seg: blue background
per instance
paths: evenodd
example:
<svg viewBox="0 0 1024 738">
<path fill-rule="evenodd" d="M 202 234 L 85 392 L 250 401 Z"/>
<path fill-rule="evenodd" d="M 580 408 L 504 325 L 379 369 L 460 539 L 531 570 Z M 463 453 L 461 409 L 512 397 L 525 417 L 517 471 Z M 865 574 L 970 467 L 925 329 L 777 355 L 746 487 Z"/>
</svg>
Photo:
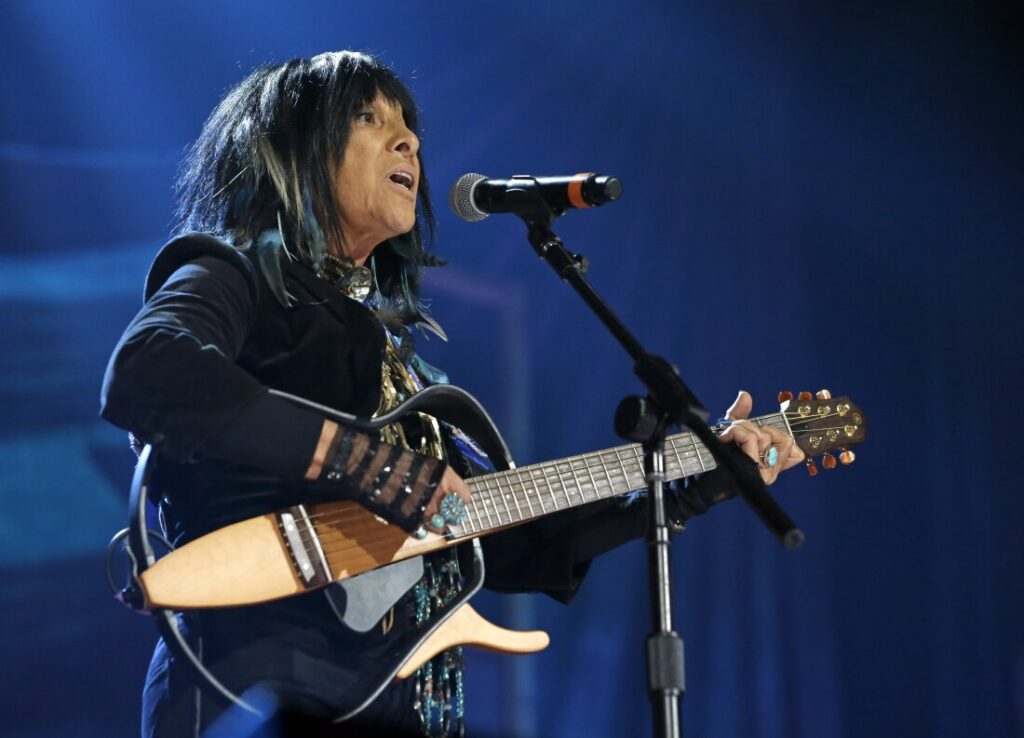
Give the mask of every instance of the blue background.
<svg viewBox="0 0 1024 738">
<path fill-rule="evenodd" d="M 424 154 L 439 203 L 438 251 L 452 265 L 429 276 L 424 290 L 452 341 L 426 343 L 423 352 L 489 405 L 523 463 L 616 444 L 610 421 L 620 395 L 639 390 L 627 360 L 579 302 L 531 252 L 519 223 L 508 216 L 465 225 L 444 208 L 444 191 L 462 172 L 558 174 L 587 170 L 616 174 L 626 183 L 622 201 L 596 211 L 571 213 L 557 226 L 569 245 L 591 257 L 591 280 L 649 347 L 673 360 L 712 411 L 723 411 L 740 387 L 753 391 L 759 413 L 771 412 L 776 391 L 828 388 L 852 396 L 869 418 L 869 438 L 854 466 L 810 478 L 797 468 L 774 489 L 809 537 L 799 552 L 784 552 L 741 502 L 729 502 L 694 522 L 673 546 L 679 626 L 687 640 L 686 722 L 689 734 L 715 737 L 1024 736 L 1024 613 L 1019 411 L 1024 293 L 1020 286 L 1024 164 L 1020 17 L 997 3 L 702 3 L 273 3 L 3 3 L 0 90 L 0 337 L 0 576 L 0 734 L 15 736 L 116 736 L 137 731 L 138 693 L 154 635 L 150 623 L 111 600 L 103 575 L 103 548 L 124 523 L 131 457 L 125 436 L 96 418 L 98 389 L 108 352 L 139 304 L 143 274 L 168 231 L 176 161 L 222 93 L 260 63 L 346 47 L 377 53 L 408 80 L 424 112 Z M 640 644 L 648 626 L 644 548 L 635 542 L 601 559 L 568 609 L 537 596 L 481 596 L 481 609 L 500 622 L 541 626 L 553 634 L 551 649 L 531 658 L 472 655 L 468 666 L 470 735 L 643 735 L 649 722 Z"/>
</svg>

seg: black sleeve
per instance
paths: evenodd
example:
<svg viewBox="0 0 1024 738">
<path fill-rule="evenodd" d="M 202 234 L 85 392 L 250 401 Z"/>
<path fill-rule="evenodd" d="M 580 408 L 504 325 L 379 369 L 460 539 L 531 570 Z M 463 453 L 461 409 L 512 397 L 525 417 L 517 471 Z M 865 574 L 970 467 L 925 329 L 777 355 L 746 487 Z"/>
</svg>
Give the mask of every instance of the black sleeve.
<svg viewBox="0 0 1024 738">
<path fill-rule="evenodd" d="M 639 505 L 628 505 L 623 497 L 588 504 L 579 508 L 555 513 L 539 520 L 494 534 L 482 540 L 486 564 L 485 585 L 491 589 L 504 592 L 542 592 L 563 603 L 571 601 L 582 582 L 594 557 L 643 534 L 646 522 Z"/>
<path fill-rule="evenodd" d="M 288 478 L 300 478 L 308 466 L 323 423 L 321 416 L 269 394 L 266 387 L 234 363 L 250 330 L 259 296 L 259 280 L 248 260 L 224 242 L 193 237 L 172 242 L 159 254 L 148 279 L 146 303 L 123 334 L 106 369 L 101 398 L 101 415 L 109 421 L 136 434 L 145 441 L 161 441 L 162 451 L 175 460 L 188 460 L 201 448 L 204 455 L 249 465 Z"/>
<path fill-rule="evenodd" d="M 159 254 L 147 281 L 147 301 L 119 341 L 105 373 L 100 414 L 107 420 L 136 434 L 144 441 L 161 441 L 161 452 L 178 461 L 187 461 L 195 454 L 249 466 L 292 481 L 304 477 L 321 434 L 324 417 L 272 394 L 255 378 L 235 363 L 250 332 L 258 304 L 260 283 L 250 262 L 227 244 L 203 235 L 173 241 Z M 308 485 L 310 500 L 352 499 L 411 533 L 422 521 L 422 514 L 447 465 L 395 447 L 353 430 L 340 427 L 319 478 Z"/>
<path fill-rule="evenodd" d="M 483 540 L 487 566 L 485 584 L 491 589 L 510 592 L 542 592 L 563 603 L 571 601 L 582 582 L 594 558 L 623 544 L 646 535 L 650 514 L 646 493 L 636 493 L 602 501 L 554 514 L 535 522 L 498 533 Z M 671 522 L 681 525 L 690 518 L 704 513 L 713 505 L 734 495 L 734 491 L 721 483 L 713 471 L 668 485 L 667 512 Z"/>
</svg>

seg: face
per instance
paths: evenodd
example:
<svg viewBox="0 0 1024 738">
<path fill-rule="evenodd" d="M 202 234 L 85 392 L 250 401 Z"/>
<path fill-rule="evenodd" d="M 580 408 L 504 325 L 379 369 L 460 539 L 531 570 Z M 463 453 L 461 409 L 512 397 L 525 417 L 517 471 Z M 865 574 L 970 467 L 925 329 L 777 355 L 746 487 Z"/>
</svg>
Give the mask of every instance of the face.
<svg viewBox="0 0 1024 738">
<path fill-rule="evenodd" d="M 419 140 L 406 126 L 399 105 L 379 97 L 356 114 L 351 124 L 348 143 L 342 163 L 335 176 L 336 201 L 346 238 L 342 248 L 344 255 L 361 265 L 378 244 L 394 236 L 410 231 L 415 225 L 417 192 L 420 178 L 418 154 Z"/>
</svg>

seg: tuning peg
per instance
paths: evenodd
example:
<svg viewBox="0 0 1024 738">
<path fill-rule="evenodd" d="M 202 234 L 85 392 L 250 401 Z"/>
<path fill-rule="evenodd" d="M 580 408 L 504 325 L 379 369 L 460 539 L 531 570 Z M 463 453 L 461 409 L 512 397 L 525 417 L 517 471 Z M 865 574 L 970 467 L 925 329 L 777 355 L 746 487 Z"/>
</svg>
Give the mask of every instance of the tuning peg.
<svg viewBox="0 0 1024 738">
<path fill-rule="evenodd" d="M 789 391 L 783 391 L 778 394 L 778 402 L 781 404 L 789 401 L 793 399 L 793 393 Z"/>
<path fill-rule="evenodd" d="M 828 400 L 832 398 L 831 392 L 827 389 L 820 389 L 816 394 L 817 400 Z"/>
<path fill-rule="evenodd" d="M 855 461 L 856 457 L 854 452 L 845 448 L 842 448 L 839 455 L 839 460 L 841 464 L 846 465 L 850 465 Z"/>
<path fill-rule="evenodd" d="M 806 467 L 809 475 L 812 477 L 816 476 L 819 472 L 818 468 L 813 459 L 808 457 L 806 461 Z"/>
<path fill-rule="evenodd" d="M 835 457 L 830 453 L 825 453 L 822 458 L 822 466 L 826 469 L 830 470 L 836 468 L 837 462 Z"/>
<path fill-rule="evenodd" d="M 799 392 L 798 399 L 800 401 L 808 401 L 813 399 L 813 395 L 809 391 Z"/>
</svg>

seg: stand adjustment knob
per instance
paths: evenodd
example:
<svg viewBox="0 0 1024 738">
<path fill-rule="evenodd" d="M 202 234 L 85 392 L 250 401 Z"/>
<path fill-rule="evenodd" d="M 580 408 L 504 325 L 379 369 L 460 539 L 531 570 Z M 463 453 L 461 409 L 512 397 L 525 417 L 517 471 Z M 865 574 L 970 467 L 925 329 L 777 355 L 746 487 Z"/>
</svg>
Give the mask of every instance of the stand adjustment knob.
<svg viewBox="0 0 1024 738">
<path fill-rule="evenodd" d="M 649 399 L 636 395 L 624 397 L 615 413 L 614 424 L 616 432 L 619 436 L 629 440 L 642 443 L 651 439 L 657 429 L 659 421 L 658 413 Z"/>
</svg>

